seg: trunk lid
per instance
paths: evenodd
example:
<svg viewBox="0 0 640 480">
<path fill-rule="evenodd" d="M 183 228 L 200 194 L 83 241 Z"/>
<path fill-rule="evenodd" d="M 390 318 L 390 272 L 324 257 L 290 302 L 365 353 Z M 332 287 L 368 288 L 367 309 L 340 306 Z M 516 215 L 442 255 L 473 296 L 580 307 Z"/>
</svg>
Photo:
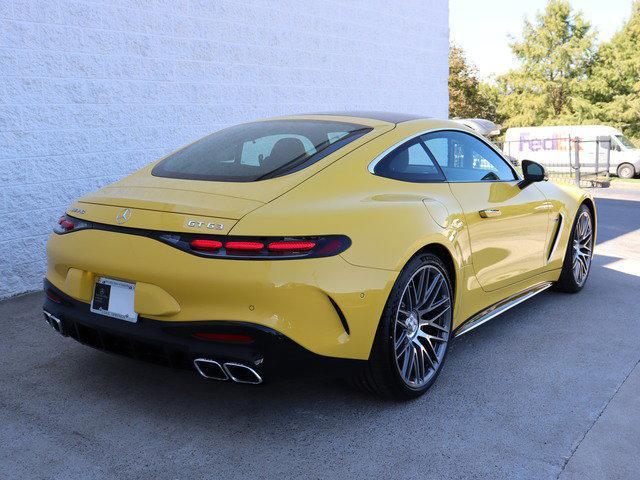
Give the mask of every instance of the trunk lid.
<svg viewBox="0 0 640 480">
<path fill-rule="evenodd" d="M 241 189 L 235 191 L 217 182 L 208 182 L 170 179 L 154 177 L 150 174 L 151 167 L 146 168 L 122 180 L 83 197 L 66 213 L 94 222 L 131 228 L 177 232 L 227 234 L 240 218 L 279 195 L 284 187 L 265 189 L 249 198 L 238 196 L 244 193 Z M 128 214 L 122 215 L 126 209 Z"/>
<path fill-rule="evenodd" d="M 245 215 L 289 191 L 327 166 L 371 140 L 392 129 L 394 124 L 374 125 L 371 131 L 306 168 L 278 177 L 260 181 L 238 182 L 180 179 L 154 176 L 151 172 L 156 162 L 121 180 L 82 197 L 67 211 L 69 215 L 95 222 L 125 227 L 178 232 L 226 234 Z"/>
</svg>

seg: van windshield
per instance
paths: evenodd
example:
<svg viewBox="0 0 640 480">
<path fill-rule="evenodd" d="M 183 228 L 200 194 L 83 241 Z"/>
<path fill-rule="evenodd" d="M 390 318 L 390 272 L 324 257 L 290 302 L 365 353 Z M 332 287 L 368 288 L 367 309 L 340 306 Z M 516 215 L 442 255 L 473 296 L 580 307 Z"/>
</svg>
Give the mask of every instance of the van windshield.
<svg viewBox="0 0 640 480">
<path fill-rule="evenodd" d="M 631 149 L 635 149 L 636 147 L 628 138 L 623 135 L 615 135 L 616 139 L 626 148 Z"/>
<path fill-rule="evenodd" d="M 191 144 L 165 158 L 153 168 L 152 175 L 161 177 L 200 180 L 239 182 L 250 182 L 285 175 L 305 168 L 368 132 L 371 128 L 356 124 L 330 121 L 302 120 L 275 120 L 238 125 L 221 130 Z"/>
</svg>

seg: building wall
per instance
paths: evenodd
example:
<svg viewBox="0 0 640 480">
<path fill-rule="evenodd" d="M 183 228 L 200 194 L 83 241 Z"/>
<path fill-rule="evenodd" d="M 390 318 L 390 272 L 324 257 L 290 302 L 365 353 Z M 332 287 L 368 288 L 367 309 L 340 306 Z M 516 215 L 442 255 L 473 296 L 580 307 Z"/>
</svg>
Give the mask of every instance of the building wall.
<svg viewBox="0 0 640 480">
<path fill-rule="evenodd" d="M 74 198 L 118 179 L 179 146 L 226 125 L 271 115 L 317 111 L 355 109 L 411 112 L 446 118 L 448 111 L 448 0 L 120 0 L 104 1 L 72 0 L 0 0 L 0 226 L 0 298 L 40 288 L 45 268 L 45 243 L 54 222 Z"/>
</svg>

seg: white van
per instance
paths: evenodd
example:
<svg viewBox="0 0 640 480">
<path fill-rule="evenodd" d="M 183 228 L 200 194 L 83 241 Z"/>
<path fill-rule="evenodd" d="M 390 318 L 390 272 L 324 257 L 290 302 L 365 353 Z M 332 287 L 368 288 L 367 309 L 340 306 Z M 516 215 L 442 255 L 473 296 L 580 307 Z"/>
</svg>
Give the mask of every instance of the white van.
<svg viewBox="0 0 640 480">
<path fill-rule="evenodd" d="M 640 173 L 640 149 L 635 146 L 623 135 L 621 131 L 612 127 L 600 125 L 577 125 L 569 126 L 522 127 L 507 129 L 503 151 L 507 156 L 520 162 L 525 159 L 533 160 L 543 165 L 550 171 L 568 171 L 571 165 L 575 165 L 575 140 L 579 139 L 579 154 L 581 170 L 585 172 L 594 171 L 597 167 L 600 172 L 606 164 L 607 154 L 610 153 L 610 173 L 615 174 L 622 178 L 632 178 Z M 609 145 L 611 149 L 608 153 Z"/>
</svg>

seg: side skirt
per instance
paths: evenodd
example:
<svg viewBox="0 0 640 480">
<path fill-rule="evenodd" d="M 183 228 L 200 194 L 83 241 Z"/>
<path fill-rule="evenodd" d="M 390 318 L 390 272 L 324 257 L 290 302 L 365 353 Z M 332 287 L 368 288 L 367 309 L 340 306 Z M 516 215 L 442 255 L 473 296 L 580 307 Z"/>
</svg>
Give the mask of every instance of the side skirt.
<svg viewBox="0 0 640 480">
<path fill-rule="evenodd" d="M 543 282 L 509 297 L 493 305 L 471 317 L 459 326 L 454 332 L 454 336 L 458 337 L 476 328 L 517 305 L 548 289 L 552 286 L 552 282 Z"/>
</svg>

